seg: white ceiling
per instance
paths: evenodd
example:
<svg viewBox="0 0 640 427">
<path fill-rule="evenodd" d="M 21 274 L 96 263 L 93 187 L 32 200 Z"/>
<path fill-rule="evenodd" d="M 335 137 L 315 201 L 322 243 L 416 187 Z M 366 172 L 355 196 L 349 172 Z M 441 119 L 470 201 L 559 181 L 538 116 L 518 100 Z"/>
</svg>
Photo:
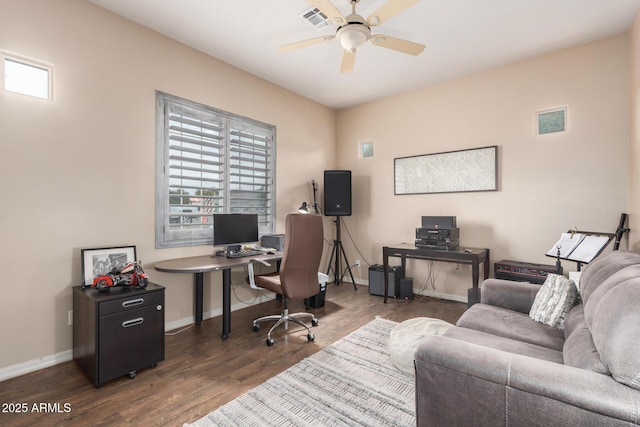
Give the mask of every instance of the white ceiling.
<svg viewBox="0 0 640 427">
<path fill-rule="evenodd" d="M 277 52 L 277 46 L 304 39 L 335 34 L 335 26 L 317 30 L 299 15 L 310 7 L 306 0 L 88 0 L 93 3 L 246 71 L 332 108 L 342 108 L 401 92 L 423 87 L 541 54 L 620 33 L 629 29 L 640 5 L 639 0 L 424 0 L 372 30 L 372 34 L 385 34 L 426 44 L 425 52 L 416 57 L 368 44 L 358 50 L 353 74 L 339 74 L 342 51 L 337 40 L 286 53 Z M 388 0 L 361 0 L 356 11 L 365 18 Z M 346 16 L 351 12 L 349 0 L 332 0 L 334 5 Z"/>
</svg>

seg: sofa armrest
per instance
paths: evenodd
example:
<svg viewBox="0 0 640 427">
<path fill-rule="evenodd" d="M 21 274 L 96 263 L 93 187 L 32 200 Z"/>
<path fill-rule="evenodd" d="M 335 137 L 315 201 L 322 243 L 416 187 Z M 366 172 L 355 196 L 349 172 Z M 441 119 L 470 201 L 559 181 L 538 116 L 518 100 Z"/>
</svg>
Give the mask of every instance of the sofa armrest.
<svg viewBox="0 0 640 427">
<path fill-rule="evenodd" d="M 504 308 L 528 314 L 539 290 L 541 285 L 534 284 L 527 282 L 521 282 L 499 279 L 486 279 L 481 286 L 481 303 L 487 304 Z"/>
<path fill-rule="evenodd" d="M 426 336 L 419 344 L 415 354 L 416 384 L 416 417 L 418 426 L 451 425 L 505 426 L 510 425 L 544 426 L 553 425 L 626 425 L 640 422 L 640 392 L 617 382 L 608 376 L 530 357 L 514 354 L 443 336 Z"/>
</svg>

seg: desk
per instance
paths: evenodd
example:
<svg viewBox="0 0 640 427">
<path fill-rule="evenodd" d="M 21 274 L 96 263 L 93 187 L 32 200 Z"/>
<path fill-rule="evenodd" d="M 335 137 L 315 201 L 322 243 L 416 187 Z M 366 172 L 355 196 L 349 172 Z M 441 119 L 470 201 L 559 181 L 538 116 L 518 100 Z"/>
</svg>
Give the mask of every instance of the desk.
<svg viewBox="0 0 640 427">
<path fill-rule="evenodd" d="M 230 334 L 231 328 L 231 269 L 248 265 L 253 260 L 258 260 L 267 261 L 278 260 L 283 256 L 280 252 L 273 254 L 266 254 L 252 257 L 232 258 L 221 257 L 208 255 L 173 259 L 162 261 L 156 264 L 154 268 L 159 271 L 173 273 L 193 273 L 195 300 L 194 304 L 195 318 L 195 324 L 200 325 L 203 319 L 203 279 L 204 273 L 214 271 L 222 270 L 223 280 L 223 302 L 223 316 L 222 339 L 226 340 Z"/>
<path fill-rule="evenodd" d="M 400 257 L 403 274 L 406 270 L 406 258 L 447 262 L 461 264 L 468 264 L 472 266 L 472 297 L 468 304 L 470 306 L 478 302 L 479 270 L 479 265 L 482 260 L 483 264 L 484 279 L 489 278 L 489 249 L 468 248 L 451 250 L 447 251 L 422 248 L 407 244 L 401 244 L 392 246 L 383 246 L 384 287 L 384 303 L 387 303 L 389 257 Z"/>
</svg>

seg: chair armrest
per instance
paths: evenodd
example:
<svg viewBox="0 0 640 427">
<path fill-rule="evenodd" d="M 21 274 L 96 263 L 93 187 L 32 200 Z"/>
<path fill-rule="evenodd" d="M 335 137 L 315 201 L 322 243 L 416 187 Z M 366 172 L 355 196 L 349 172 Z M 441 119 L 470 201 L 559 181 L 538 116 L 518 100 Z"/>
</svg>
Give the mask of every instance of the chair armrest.
<svg viewBox="0 0 640 427">
<path fill-rule="evenodd" d="M 253 259 L 248 263 L 247 267 L 248 277 L 249 284 L 252 289 L 259 290 L 264 290 L 264 288 L 260 287 L 255 284 L 255 276 L 253 264 L 256 262 L 260 262 L 262 264 L 266 266 L 270 266 L 271 264 L 263 260 L 259 259 Z"/>
<path fill-rule="evenodd" d="M 499 279 L 486 279 L 481 286 L 481 303 L 492 305 L 520 312 L 525 314 L 529 313 L 533 304 L 536 295 L 540 289 L 541 285 L 534 284 L 527 282 L 521 282 Z"/>
<path fill-rule="evenodd" d="M 416 384 L 416 413 L 418 426 L 435 425 L 490 425 L 494 426 L 515 425 L 623 425 L 640 422 L 640 391 L 619 383 L 609 376 L 530 357 L 510 353 L 444 336 L 426 336 L 419 344 L 415 354 Z"/>
</svg>

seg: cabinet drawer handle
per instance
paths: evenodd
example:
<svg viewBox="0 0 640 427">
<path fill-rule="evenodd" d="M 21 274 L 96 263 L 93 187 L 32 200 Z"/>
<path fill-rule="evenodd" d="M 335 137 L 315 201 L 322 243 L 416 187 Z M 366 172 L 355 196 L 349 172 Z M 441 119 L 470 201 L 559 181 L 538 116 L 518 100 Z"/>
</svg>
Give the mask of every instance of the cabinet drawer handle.
<svg viewBox="0 0 640 427">
<path fill-rule="evenodd" d="M 144 322 L 144 318 L 140 317 L 140 318 L 133 319 L 126 321 L 125 320 L 122 324 L 122 327 L 127 328 L 135 326 L 140 325 Z"/>
<path fill-rule="evenodd" d="M 131 307 L 143 304 L 144 303 L 144 299 L 143 298 L 139 298 L 137 299 L 125 301 L 122 304 L 123 307 L 128 308 L 126 307 Z"/>
</svg>

